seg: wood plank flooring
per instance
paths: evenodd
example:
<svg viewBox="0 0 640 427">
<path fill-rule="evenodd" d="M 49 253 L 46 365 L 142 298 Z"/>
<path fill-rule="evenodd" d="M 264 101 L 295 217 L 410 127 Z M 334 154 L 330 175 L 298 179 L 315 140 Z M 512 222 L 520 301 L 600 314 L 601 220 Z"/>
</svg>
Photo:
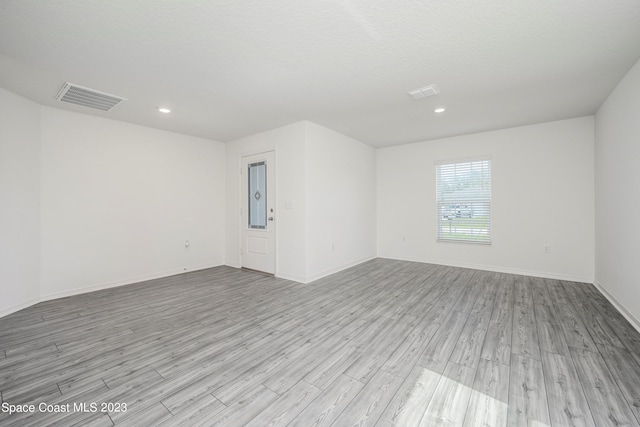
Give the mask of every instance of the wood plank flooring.
<svg viewBox="0 0 640 427">
<path fill-rule="evenodd" d="M 376 259 L 307 285 L 303 285 L 225 266 L 41 303 L 0 319 L 0 426 L 47 426 L 51 425 L 132 426 L 374 426 L 640 426 L 640 335 L 592 285 L 392 260 Z M 35 405 L 35 410 L 8 415 L 9 405 Z"/>
</svg>

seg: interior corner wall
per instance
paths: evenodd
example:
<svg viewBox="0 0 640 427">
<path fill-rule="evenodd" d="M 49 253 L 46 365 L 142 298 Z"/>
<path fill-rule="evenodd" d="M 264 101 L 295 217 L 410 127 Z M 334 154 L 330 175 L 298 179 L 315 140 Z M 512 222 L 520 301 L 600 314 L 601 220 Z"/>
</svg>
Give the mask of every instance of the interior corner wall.
<svg viewBox="0 0 640 427">
<path fill-rule="evenodd" d="M 380 149 L 377 151 L 378 256 L 385 257 L 593 283 L 594 239 L 594 118 L 585 117 Z M 492 160 L 492 245 L 481 245 L 437 242 L 436 229 L 435 161 L 465 159 L 489 155 Z M 550 246 L 550 253 L 543 253 L 544 246 Z"/>
<path fill-rule="evenodd" d="M 640 60 L 621 81 L 595 114 L 595 226 L 596 246 L 595 267 L 596 283 L 640 331 L 640 270 L 637 265 L 640 252 L 640 228 L 637 224 L 640 213 L 640 179 L 638 175 L 638 162 L 640 158 Z"/>
<path fill-rule="evenodd" d="M 375 149 L 347 136 L 313 123 L 306 121 L 307 148 L 306 155 L 306 192 L 307 196 L 306 221 L 306 281 L 311 281 L 376 257 L 376 160 Z"/>
<path fill-rule="evenodd" d="M 242 157 L 268 151 L 275 151 L 276 173 L 276 268 L 276 276 L 304 283 L 306 277 L 305 264 L 305 222 L 306 218 L 305 207 L 305 145 L 305 122 L 299 122 L 294 124 L 263 132 L 227 143 L 226 148 L 226 225 L 226 264 L 235 267 L 241 267 L 240 245 L 241 222 L 240 224 L 241 187 L 240 170 Z"/>
<path fill-rule="evenodd" d="M 41 297 L 52 298 L 139 281 L 224 264 L 225 147 L 222 143 L 83 114 L 42 106 L 41 216 L 42 237 L 41 256 Z"/>
<path fill-rule="evenodd" d="M 0 317 L 19 310 L 39 301 L 40 235 L 40 118 L 41 110 L 39 105 L 19 96 L 0 88 L 0 296 Z"/>
</svg>

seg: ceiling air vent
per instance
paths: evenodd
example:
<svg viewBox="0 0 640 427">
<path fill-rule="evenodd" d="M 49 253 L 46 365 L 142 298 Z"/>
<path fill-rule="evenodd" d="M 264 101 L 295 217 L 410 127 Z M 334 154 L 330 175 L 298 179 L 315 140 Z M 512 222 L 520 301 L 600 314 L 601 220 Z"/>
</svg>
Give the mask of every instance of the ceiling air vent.
<svg viewBox="0 0 640 427">
<path fill-rule="evenodd" d="M 109 111 L 126 99 L 118 96 L 98 91 L 66 82 L 61 89 L 55 99 L 61 101 L 105 111 Z"/>
<path fill-rule="evenodd" d="M 408 92 L 409 96 L 413 99 L 415 100 L 420 99 L 438 94 L 440 92 L 436 85 L 431 85 L 421 88 Z"/>
</svg>

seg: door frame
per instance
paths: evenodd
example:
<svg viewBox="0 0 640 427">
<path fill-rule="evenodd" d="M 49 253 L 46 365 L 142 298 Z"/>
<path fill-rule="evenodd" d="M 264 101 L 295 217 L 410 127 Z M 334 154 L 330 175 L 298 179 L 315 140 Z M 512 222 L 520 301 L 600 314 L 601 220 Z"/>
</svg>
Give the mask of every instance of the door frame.
<svg viewBox="0 0 640 427">
<path fill-rule="evenodd" d="M 245 225 L 243 222 L 243 212 L 248 208 L 245 206 L 243 180 L 243 166 L 244 158 L 268 153 L 273 153 L 274 171 L 274 177 L 273 188 L 275 195 L 272 202 L 275 210 L 275 221 L 273 221 L 274 257 L 274 276 L 277 277 L 278 271 L 278 241 L 277 237 L 278 207 L 278 193 L 277 189 L 278 175 L 278 171 L 277 164 L 278 164 L 276 147 L 268 147 L 261 149 L 241 152 L 238 159 L 238 173 L 239 180 L 238 189 L 238 224 L 239 224 L 237 237 L 239 254 L 239 267 L 244 269 L 243 264 L 243 233 Z"/>
</svg>

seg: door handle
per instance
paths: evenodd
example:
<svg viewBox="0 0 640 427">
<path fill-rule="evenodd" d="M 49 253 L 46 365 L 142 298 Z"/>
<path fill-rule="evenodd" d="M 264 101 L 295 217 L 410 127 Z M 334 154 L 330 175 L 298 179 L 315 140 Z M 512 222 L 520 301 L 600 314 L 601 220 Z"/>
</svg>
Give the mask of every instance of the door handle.
<svg viewBox="0 0 640 427">
<path fill-rule="evenodd" d="M 269 222 L 270 221 L 274 221 L 274 217 L 268 217 Z"/>
</svg>

